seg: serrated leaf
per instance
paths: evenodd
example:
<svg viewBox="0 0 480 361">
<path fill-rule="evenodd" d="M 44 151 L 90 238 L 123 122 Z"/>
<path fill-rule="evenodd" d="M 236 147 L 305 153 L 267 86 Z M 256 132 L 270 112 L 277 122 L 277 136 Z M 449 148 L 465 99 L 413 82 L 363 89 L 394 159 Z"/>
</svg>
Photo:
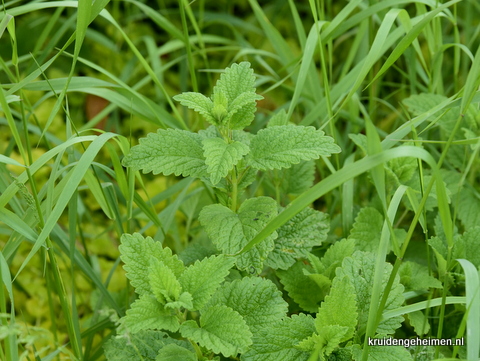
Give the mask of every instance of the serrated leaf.
<svg viewBox="0 0 480 361">
<path fill-rule="evenodd" d="M 387 167 L 385 167 L 386 171 L 387 179 L 388 184 L 391 189 L 395 189 L 401 184 L 405 184 L 411 179 L 413 175 L 417 170 L 417 159 L 410 157 L 403 157 L 389 161 Z"/>
<path fill-rule="evenodd" d="M 241 130 L 233 130 L 232 133 L 232 139 L 236 141 L 238 141 L 248 146 L 250 145 L 251 140 L 254 136 L 252 133 Z"/>
<path fill-rule="evenodd" d="M 221 283 L 229 273 L 235 262 L 234 258 L 218 255 L 220 256 L 212 256 L 201 261 L 197 261 L 186 269 L 180 277 L 179 280 L 183 290 L 191 294 L 193 298 L 193 308 L 189 310 L 198 310 L 203 307 L 219 287 Z"/>
<path fill-rule="evenodd" d="M 244 352 L 252 343 L 252 335 L 245 321 L 239 313 L 224 305 L 210 307 L 204 310 L 200 317 L 200 328 L 194 320 L 184 322 L 180 327 L 180 332 L 183 336 L 216 353 L 222 353 L 226 358 Z"/>
<path fill-rule="evenodd" d="M 338 346 L 339 343 L 349 340 L 353 336 L 357 323 L 358 314 L 356 310 L 356 297 L 355 290 L 348 276 L 334 278 L 330 294 L 325 297 L 325 301 L 321 305 L 316 317 L 315 324 L 318 334 L 323 337 L 327 341 L 333 340 L 329 326 L 340 326 L 346 328 L 341 332 L 344 335 L 340 337 L 337 332 L 335 338 L 339 342 L 334 347 Z"/>
<path fill-rule="evenodd" d="M 147 330 L 149 331 L 143 331 L 133 334 L 123 335 L 111 338 L 105 343 L 104 347 L 106 359 L 109 361 L 123 361 L 127 360 L 132 361 L 155 361 L 159 351 L 168 341 L 166 333 L 159 331 Z"/>
<path fill-rule="evenodd" d="M 296 195 L 302 193 L 308 189 L 313 186 L 314 181 L 315 177 L 315 165 L 314 161 L 303 161 L 290 167 L 280 170 L 279 178 L 282 178 L 281 189 L 283 194 L 289 194 Z"/>
<path fill-rule="evenodd" d="M 253 120 L 256 109 L 256 100 L 260 100 L 264 98 L 252 92 L 243 94 L 251 94 L 248 96 L 251 101 L 240 107 L 238 106 L 231 112 L 229 107 L 229 112 L 225 120 L 228 129 L 240 130 L 250 125 Z M 240 97 L 244 98 L 248 98 L 246 95 Z"/>
<path fill-rule="evenodd" d="M 227 176 L 228 172 L 249 152 L 249 147 L 241 142 L 235 141 L 231 143 L 226 143 L 222 138 L 207 138 L 202 141 L 204 150 L 205 163 L 208 165 L 207 171 L 210 177 L 211 184 L 215 185 L 223 178 Z"/>
<path fill-rule="evenodd" d="M 277 230 L 279 236 L 275 241 L 275 248 L 269 255 L 265 263 L 268 266 L 275 269 L 287 269 L 295 263 L 296 259 L 307 258 L 310 251 L 314 246 L 319 246 L 326 239 L 330 227 L 328 217 L 326 214 L 315 210 L 311 208 L 306 208 L 296 215 L 289 221 Z"/>
<path fill-rule="evenodd" d="M 407 98 L 402 101 L 403 104 L 407 106 L 408 110 L 413 114 L 411 115 L 417 116 L 428 111 L 447 99 L 444 95 L 434 94 L 422 93 L 420 94 L 414 94 Z"/>
<path fill-rule="evenodd" d="M 135 288 L 135 292 L 140 295 L 148 293 L 152 294 L 149 281 L 149 268 L 152 257 L 162 262 L 171 269 L 175 276 L 177 277 L 183 272 L 184 268 L 183 264 L 176 255 L 172 255 L 171 249 L 162 247 L 160 243 L 155 241 L 150 237 L 145 238 L 137 232 L 132 235 L 128 234 L 123 234 L 121 238 L 121 244 L 119 248 L 122 260 L 125 264 L 123 268 L 125 269 L 127 278 L 130 279 L 131 285 Z"/>
<path fill-rule="evenodd" d="M 188 310 L 192 310 L 194 308 L 193 303 L 193 298 L 191 294 L 187 292 L 184 292 L 179 296 L 177 301 L 169 302 L 164 305 L 165 309 L 179 309 L 183 308 Z"/>
<path fill-rule="evenodd" d="M 320 265 L 316 266 L 316 263 L 312 263 L 317 273 L 322 273 L 329 278 L 332 279 L 334 278 L 336 268 L 340 266 L 345 258 L 350 256 L 354 253 L 355 249 L 355 241 L 351 239 L 345 239 L 336 242 L 329 247 L 320 261 Z"/>
<path fill-rule="evenodd" d="M 466 230 L 473 228 L 479 224 L 480 204 L 480 200 L 472 189 L 465 187 L 461 189 L 458 199 L 457 211 L 458 217 L 464 226 Z"/>
<path fill-rule="evenodd" d="M 222 123 L 229 129 L 242 129 L 249 125 L 254 118 L 254 114 L 256 109 L 256 101 L 264 98 L 256 94 L 254 86 L 255 78 L 253 71 L 250 67 L 250 63 L 246 62 L 241 62 L 226 69 L 217 82 L 213 90 L 213 95 L 214 103 L 218 103 L 220 107 L 225 107 L 225 101 L 220 101 L 219 98 L 226 98 L 228 105 L 226 109 L 225 115 L 222 119 Z"/>
<path fill-rule="evenodd" d="M 363 134 L 348 134 L 349 137 L 362 152 L 364 156 L 365 155 L 367 154 L 367 146 L 368 148 L 367 140 L 367 136 Z"/>
<path fill-rule="evenodd" d="M 172 270 L 161 261 L 152 256 L 150 263 L 149 271 L 148 276 L 151 289 L 156 298 L 160 303 L 171 302 L 178 299 L 180 295 L 181 290 L 181 286 Z"/>
<path fill-rule="evenodd" d="M 295 126 L 276 126 L 260 130 L 251 141 L 251 155 L 250 162 L 253 167 L 261 170 L 286 168 L 305 160 L 317 159 L 321 156 L 330 156 L 331 154 L 340 152 L 340 148 L 333 142 L 333 138 L 324 135 L 323 131 L 317 130 L 313 127 Z"/>
<path fill-rule="evenodd" d="M 260 332 L 254 338 L 254 343 L 246 353 L 241 356 L 241 361 L 304 361 L 308 360 L 310 356 L 310 352 L 306 352 L 296 347 L 301 341 L 311 336 L 315 332 L 314 321 L 310 315 L 301 314 L 288 317 L 281 321 L 271 324 L 270 327 L 262 328 Z"/>
<path fill-rule="evenodd" d="M 447 254 L 447 250 L 446 245 L 445 245 L 443 240 L 438 237 L 433 237 L 428 240 L 428 244 L 430 245 L 434 252 L 437 262 L 437 268 L 439 276 L 440 277 L 442 277 L 446 275 L 447 271 L 447 260 L 446 262 Z"/>
<path fill-rule="evenodd" d="M 343 262 L 341 267 L 337 268 L 336 273 L 336 277 L 341 277 L 348 276 L 355 290 L 358 315 L 358 329 L 364 328 L 367 324 L 375 270 L 375 255 L 369 252 L 356 251 L 351 257 L 347 257 Z M 398 274 L 396 276 L 385 305 L 384 311 L 392 310 L 401 306 L 404 300 L 403 292 L 405 288 L 400 284 Z M 393 334 L 396 329 L 400 327 L 403 320 L 403 316 L 398 316 L 381 321 L 378 326 L 376 332 L 380 334 Z M 393 266 L 389 263 L 385 262 L 382 280 L 382 291 L 379 298 L 383 297 L 383 291 L 387 284 Z"/>
<path fill-rule="evenodd" d="M 169 344 L 160 349 L 155 361 L 194 361 L 198 360 L 197 355 L 189 350 L 185 348 L 175 344 Z"/>
<path fill-rule="evenodd" d="M 200 222 L 208 235 L 217 248 L 225 254 L 236 254 L 277 214 L 277 207 L 276 203 L 272 198 L 266 197 L 257 197 L 246 200 L 240 207 L 237 214 L 225 206 L 219 204 L 215 204 L 204 207 L 200 213 L 199 218 Z M 274 247 L 273 240 L 277 237 L 277 233 L 275 232 L 249 251 L 237 257 L 236 266 L 241 269 L 259 273 L 263 268 L 263 262 Z"/>
<path fill-rule="evenodd" d="M 184 130 L 174 129 L 160 129 L 155 133 L 149 133 L 146 138 L 140 138 L 140 144 L 133 147 L 130 152 L 123 160 L 123 165 L 137 170 L 141 170 L 145 173 L 153 172 L 153 174 L 157 174 L 161 173 L 165 175 L 175 174 L 177 176 L 181 175 L 185 177 L 191 176 L 199 178 L 207 175 L 207 168 L 203 154 L 202 137 L 198 134 Z"/>
<path fill-rule="evenodd" d="M 420 336 L 422 336 L 428 333 L 430 329 L 430 325 L 427 318 L 425 316 L 422 311 L 415 311 L 408 314 L 408 317 L 411 325 L 414 329 L 415 333 Z"/>
<path fill-rule="evenodd" d="M 475 226 L 467 232 L 463 234 L 462 238 L 464 242 L 465 246 L 465 258 L 474 264 L 475 267 L 480 268 L 480 226 Z"/>
<path fill-rule="evenodd" d="M 173 99 L 180 102 L 180 104 L 184 105 L 193 110 L 204 116 L 205 120 L 214 125 L 218 125 L 217 119 L 212 115 L 213 103 L 211 99 L 207 97 L 202 94 L 194 92 L 184 92 L 184 93 L 174 96 Z"/>
<path fill-rule="evenodd" d="M 325 356 L 329 356 L 338 346 L 342 341 L 342 339 L 345 339 L 345 335 L 349 332 L 349 328 L 344 326 L 336 325 L 328 325 L 323 328 L 322 334 L 316 334 L 305 340 L 301 342 L 298 346 L 301 349 L 307 351 L 312 351 L 316 348 L 321 349 Z"/>
<path fill-rule="evenodd" d="M 262 328 L 266 327 L 273 323 L 278 321 L 285 317 L 288 309 L 288 304 L 283 300 L 281 292 L 277 288 L 274 283 L 269 280 L 256 277 L 245 277 L 245 278 L 228 283 L 222 286 L 215 294 L 206 306 L 207 308 L 216 305 L 226 305 L 239 313 L 245 321 L 254 335 Z"/>
<path fill-rule="evenodd" d="M 156 298 L 150 295 L 143 295 L 132 304 L 130 309 L 126 311 L 126 315 L 121 320 L 121 324 L 120 329 L 134 333 L 142 330 L 155 329 L 162 329 L 174 332 L 176 332 L 180 325 L 177 317 L 168 310 L 165 310 L 162 304 L 157 301 Z"/>
<path fill-rule="evenodd" d="M 298 261 L 286 271 L 280 270 L 275 271 L 288 294 L 303 310 L 314 313 L 318 311 L 320 303 L 324 298 L 327 292 L 319 287 L 315 281 L 308 276 L 304 274 L 304 270 L 309 268 L 302 262 Z"/>
<path fill-rule="evenodd" d="M 325 295 L 329 293 L 331 286 L 332 283 L 330 279 L 326 276 L 322 274 L 315 273 L 311 273 L 308 269 L 303 269 L 303 273 L 309 278 L 316 283 L 316 284 L 320 290 L 319 295 Z"/>
<path fill-rule="evenodd" d="M 254 92 L 255 90 L 254 86 L 255 78 L 249 62 L 242 62 L 238 64 L 234 64 L 230 67 L 225 69 L 225 73 L 222 73 L 214 88 L 214 93 L 221 92 L 227 97 L 229 104 L 230 104 L 241 94 L 245 92 Z"/>
<path fill-rule="evenodd" d="M 433 108 L 448 99 L 445 96 L 437 94 L 422 93 L 412 95 L 402 101 L 408 108 L 409 112 L 414 116 L 418 116 L 429 111 Z M 438 121 L 440 126 L 445 130 L 449 132 L 452 131 L 459 114 L 459 108 L 455 109 L 451 109 L 443 115 L 439 112 L 437 113 L 429 119 L 431 121 L 435 120 L 437 117 L 442 116 Z"/>
<path fill-rule="evenodd" d="M 218 128 L 212 125 L 211 125 L 205 129 L 203 129 L 199 130 L 197 134 L 201 137 L 202 141 L 205 139 L 209 138 L 213 138 L 220 137 L 221 135 L 218 130 Z"/>
<path fill-rule="evenodd" d="M 280 110 L 270 118 L 268 122 L 267 127 L 289 125 L 287 113 L 285 109 L 281 109 L 283 110 Z"/>
<path fill-rule="evenodd" d="M 229 103 L 228 108 L 228 113 L 225 119 L 226 122 L 235 114 L 241 109 L 246 106 L 251 105 L 255 106 L 257 100 L 263 99 L 263 97 L 255 93 L 254 91 L 250 90 L 251 91 L 246 91 L 238 95 L 234 100 Z M 236 128 L 229 128 L 232 129 L 238 129 Z"/>
<path fill-rule="evenodd" d="M 400 267 L 399 271 L 400 281 L 404 285 L 406 289 L 413 290 L 426 290 L 430 288 L 442 288 L 442 283 L 437 279 L 432 276 L 428 274 L 428 268 L 415 262 L 408 261 L 404 261 Z"/>
<path fill-rule="evenodd" d="M 362 251 L 375 252 L 378 250 L 383 223 L 383 217 L 375 208 L 369 207 L 364 207 L 359 212 L 356 218 L 349 236 L 348 237 L 349 240 L 353 240 L 357 249 Z"/>
</svg>

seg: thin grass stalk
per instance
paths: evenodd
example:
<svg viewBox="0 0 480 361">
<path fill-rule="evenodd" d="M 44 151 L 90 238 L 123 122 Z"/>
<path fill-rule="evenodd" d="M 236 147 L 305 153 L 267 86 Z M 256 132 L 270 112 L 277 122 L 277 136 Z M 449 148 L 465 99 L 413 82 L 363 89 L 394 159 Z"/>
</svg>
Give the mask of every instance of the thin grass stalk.
<svg viewBox="0 0 480 361">
<path fill-rule="evenodd" d="M 180 13 L 185 42 L 185 46 L 187 54 L 188 64 L 192 86 L 194 92 L 199 92 L 198 85 L 195 70 L 195 66 L 192 54 L 192 51 L 190 42 L 190 38 L 187 25 L 185 11 L 185 5 L 184 0 L 179 0 L 179 5 Z"/>
<path fill-rule="evenodd" d="M 318 35 L 317 45 L 319 50 L 323 83 L 323 88 L 324 88 L 327 111 L 330 134 L 334 139 L 337 144 L 335 128 L 334 124 L 335 118 L 332 105 L 330 94 L 330 89 L 328 69 L 326 61 L 325 50 L 321 38 L 320 31 L 319 22 L 324 20 L 323 18 L 319 18 L 317 6 L 314 0 L 309 0 L 310 6 L 315 23 L 316 31 Z M 334 155 L 336 165 L 336 169 L 340 168 L 338 153 Z M 321 9 L 321 13 L 323 14 L 323 9 Z"/>
<path fill-rule="evenodd" d="M 428 196 L 432 190 L 435 183 L 437 184 L 437 194 L 441 193 L 440 189 L 443 189 L 443 182 L 438 171 L 441 167 L 446 156 L 447 152 L 460 125 L 461 116 L 457 121 L 455 127 L 450 136 L 438 162 L 434 167 L 436 176 L 431 179 L 423 196 L 419 206 L 411 223 L 400 252 L 395 262 L 387 284 L 381 301 L 379 305 L 379 310 L 384 310 L 388 295 L 393 285 L 394 279 L 399 269 L 411 238 L 415 228 L 422 214 L 422 210 L 425 206 Z M 453 237 L 452 233 L 453 229 L 449 225 L 452 221 L 448 222 L 447 218 L 449 215 L 448 203 L 444 212 L 441 212 L 442 220 L 444 222 L 444 229 L 447 239 L 449 252 L 449 256 L 453 245 Z M 373 337 L 373 334 L 366 334 L 365 339 L 364 347 L 362 355 L 362 361 L 366 361 L 368 357 L 368 337 Z M 377 315 L 373 329 L 376 330 L 381 319 L 381 316 Z M 445 303 L 442 303 L 440 312 L 444 314 Z M 439 209 L 446 206 L 444 204 L 440 204 L 440 198 L 439 200 Z M 443 317 L 440 320 L 440 329 L 443 325 Z M 446 300 L 446 294 L 444 293 L 441 300 Z M 444 203 L 447 201 L 443 199 Z"/>
</svg>

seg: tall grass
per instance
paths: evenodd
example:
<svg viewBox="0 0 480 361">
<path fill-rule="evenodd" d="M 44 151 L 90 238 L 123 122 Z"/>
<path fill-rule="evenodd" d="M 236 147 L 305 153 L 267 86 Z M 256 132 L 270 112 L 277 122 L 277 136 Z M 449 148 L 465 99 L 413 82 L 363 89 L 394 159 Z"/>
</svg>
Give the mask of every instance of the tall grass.
<svg viewBox="0 0 480 361">
<path fill-rule="evenodd" d="M 331 241 L 348 235 L 359 207 L 376 202 L 386 217 L 375 267 L 375 279 L 362 359 L 369 359 L 368 337 L 373 337 L 382 318 L 428 309 L 435 321 L 430 336 L 445 337 L 450 305 L 465 304 L 465 313 L 454 336 L 467 336 L 467 360 L 478 360 L 480 337 L 478 269 L 466 260 L 460 261 L 465 273 L 466 292 L 459 296 L 451 277 L 462 272 L 452 251 L 456 238 L 458 203 L 445 178 L 452 174 L 462 175 L 457 187 L 469 186 L 478 198 L 478 132 L 466 133 L 462 121 L 468 112 L 478 115 L 480 75 L 480 6 L 474 1 L 395 0 L 373 1 L 233 1 L 222 3 L 175 1 L 142 2 L 134 0 L 118 2 L 80 0 L 76 1 L 9 1 L 0 5 L 0 155 L 0 277 L 0 305 L 2 334 L 0 360 L 103 360 L 102 344 L 115 332 L 115 322 L 130 304 L 131 293 L 120 266 L 117 247 L 122 232 L 142 231 L 180 252 L 199 234 L 194 212 L 212 196 L 211 189 L 193 181 L 136 174 L 121 167 L 121 159 L 138 138 L 157 128 L 204 129 L 203 120 L 177 107 L 171 96 L 187 90 L 209 93 L 219 72 L 234 61 L 249 60 L 258 75 L 257 90 L 265 97 L 251 131 L 255 132 L 276 109 L 285 108 L 290 121 L 323 129 L 342 147 L 342 154 L 317 165 L 318 184 L 296 198 L 242 250 L 246 252 L 311 203 L 331 213 L 332 220 Z M 426 249 L 431 230 L 426 206 L 433 192 L 448 250 L 444 265 L 435 264 L 428 250 L 424 254 L 432 272 L 438 272 L 444 287 L 395 311 L 384 312 L 385 301 L 402 262 L 410 256 L 409 245 L 415 244 Z M 387 185 L 386 166 L 391 159 L 417 158 L 421 192 L 419 199 L 405 185 Z M 445 100 L 412 118 L 401 101 L 420 92 L 445 96 Z M 448 135 L 438 129 L 438 120 L 458 105 L 461 113 Z M 380 290 L 385 259 L 395 264 L 386 289 Z M 88 119 L 84 107 L 102 98 L 108 104 Z M 366 134 L 365 156 L 348 134 Z M 400 246 L 395 238 L 395 228 L 405 228 L 407 235 Z M 386 254 L 391 243 L 395 253 Z M 255 186 L 262 190 L 261 178 Z M 435 358 L 444 351 L 437 348 Z M 461 349 L 448 356 L 457 357 Z"/>
</svg>

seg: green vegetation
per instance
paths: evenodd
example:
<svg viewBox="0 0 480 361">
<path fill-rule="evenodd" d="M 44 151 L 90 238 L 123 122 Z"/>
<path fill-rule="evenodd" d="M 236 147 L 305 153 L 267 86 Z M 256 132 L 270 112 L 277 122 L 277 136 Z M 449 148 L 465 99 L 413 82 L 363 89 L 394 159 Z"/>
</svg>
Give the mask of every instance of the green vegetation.
<svg viewBox="0 0 480 361">
<path fill-rule="evenodd" d="M 480 156 L 480 5 L 471 0 L 295 1 L 237 1 L 219 2 L 171 0 L 147 1 L 13 1 L 0 4 L 0 322 L 0 360 L 146 360 L 337 361 L 479 359 L 480 345 Z M 404 346 L 372 345 L 372 339 L 464 339 L 464 345 Z"/>
</svg>

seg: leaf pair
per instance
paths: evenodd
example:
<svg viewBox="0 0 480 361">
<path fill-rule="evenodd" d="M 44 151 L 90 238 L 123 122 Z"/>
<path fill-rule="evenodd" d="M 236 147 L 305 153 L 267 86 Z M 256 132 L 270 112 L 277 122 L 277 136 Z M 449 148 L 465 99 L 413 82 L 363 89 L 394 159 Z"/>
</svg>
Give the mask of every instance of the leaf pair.
<svg viewBox="0 0 480 361">
<path fill-rule="evenodd" d="M 253 121 L 256 108 L 256 101 L 264 98 L 255 93 L 254 83 L 255 79 L 249 62 L 243 62 L 239 64 L 234 64 L 223 73 L 214 88 L 212 97 L 208 98 L 202 94 L 193 92 L 188 92 L 172 97 L 183 105 L 201 114 L 211 124 L 229 130 L 242 129 L 249 125 Z"/>
<path fill-rule="evenodd" d="M 131 151 L 123 160 L 123 165 L 148 173 L 169 175 L 171 174 L 201 178 L 207 177 L 214 186 L 227 176 L 240 161 L 244 160 L 244 171 L 250 167 L 259 170 L 270 170 L 288 168 L 299 163 L 340 152 L 340 148 L 334 143 L 332 138 L 324 135 L 324 132 L 311 127 L 289 125 L 286 113 L 280 112 L 271 119 L 268 128 L 261 130 L 255 135 L 241 131 L 253 121 L 257 100 L 263 98 L 256 94 L 254 86 L 255 78 L 248 62 L 234 64 L 223 73 L 214 88 L 212 97 L 208 98 L 198 93 L 189 92 L 173 97 L 182 104 L 202 114 L 208 122 L 215 126 L 198 133 L 175 129 L 159 129 L 156 134 L 151 133 L 141 140 L 139 145 L 132 147 Z"/>
<path fill-rule="evenodd" d="M 224 280 L 234 263 L 233 259 L 222 255 L 212 256 L 187 267 L 173 254 L 169 248 L 162 248 L 160 243 L 155 241 L 149 237 L 143 238 L 139 233 L 131 235 L 126 233 L 122 236 L 120 248 L 121 256 L 127 275 L 140 298 L 135 301 L 122 322 L 122 326 L 132 332 L 148 329 L 165 329 L 171 331 L 177 331 L 180 326 L 179 321 L 176 315 L 176 310 L 185 309 L 192 311 L 197 311 L 203 307 Z"/>
<path fill-rule="evenodd" d="M 159 130 L 155 133 L 148 134 L 146 138 L 142 138 L 139 145 L 132 147 L 131 152 L 123 159 L 123 164 L 137 170 L 141 170 L 145 173 L 151 172 L 155 174 L 191 176 L 197 178 L 208 177 L 213 185 L 217 183 L 228 174 L 239 161 L 245 158 L 247 165 L 259 170 L 268 170 L 288 168 L 303 161 L 317 159 L 321 156 L 327 156 L 340 151 L 339 147 L 333 143 L 333 139 L 313 127 L 293 126 L 285 125 L 272 127 L 261 130 L 255 135 L 250 137 L 250 145 L 245 141 L 232 140 L 227 141 L 220 137 L 194 133 L 188 131 L 175 129 Z"/>
</svg>

